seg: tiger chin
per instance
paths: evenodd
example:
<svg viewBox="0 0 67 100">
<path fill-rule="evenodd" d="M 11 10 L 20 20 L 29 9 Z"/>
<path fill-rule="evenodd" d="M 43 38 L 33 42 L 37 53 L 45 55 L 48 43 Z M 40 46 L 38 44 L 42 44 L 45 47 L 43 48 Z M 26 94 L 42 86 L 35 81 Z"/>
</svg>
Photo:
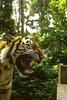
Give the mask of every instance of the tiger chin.
<svg viewBox="0 0 67 100">
<path fill-rule="evenodd" d="M 8 34 L 5 34 L 0 41 L 0 100 L 10 100 L 11 91 L 12 85 L 12 81 L 13 71 L 15 67 L 17 70 L 20 74 L 19 74 L 20 76 L 25 78 L 26 77 L 30 76 L 34 71 L 33 72 L 32 65 L 35 63 L 40 63 L 40 61 L 41 61 L 43 57 L 43 53 L 41 49 L 37 43 L 33 40 L 30 39 L 26 37 L 25 39 L 25 37 L 23 38 L 20 36 L 15 37 Z"/>
</svg>

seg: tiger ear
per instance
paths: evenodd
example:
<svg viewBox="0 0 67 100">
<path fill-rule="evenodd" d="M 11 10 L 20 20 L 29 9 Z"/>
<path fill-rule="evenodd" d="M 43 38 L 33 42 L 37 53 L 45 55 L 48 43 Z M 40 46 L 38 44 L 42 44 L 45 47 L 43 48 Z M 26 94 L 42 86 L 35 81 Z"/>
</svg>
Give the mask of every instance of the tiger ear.
<svg viewBox="0 0 67 100">
<path fill-rule="evenodd" d="M 11 42 L 13 43 L 18 41 L 22 39 L 22 37 L 20 36 L 16 36 L 18 37 L 14 37 L 14 40 L 13 38 Z"/>
<path fill-rule="evenodd" d="M 13 37 L 13 36 L 8 34 L 4 34 L 2 38 L 4 41 L 9 42 L 15 42 L 21 39 L 22 37 L 21 36 Z"/>
<path fill-rule="evenodd" d="M 14 37 L 8 34 L 4 34 L 2 38 L 4 41 L 11 42 L 14 38 Z"/>
</svg>

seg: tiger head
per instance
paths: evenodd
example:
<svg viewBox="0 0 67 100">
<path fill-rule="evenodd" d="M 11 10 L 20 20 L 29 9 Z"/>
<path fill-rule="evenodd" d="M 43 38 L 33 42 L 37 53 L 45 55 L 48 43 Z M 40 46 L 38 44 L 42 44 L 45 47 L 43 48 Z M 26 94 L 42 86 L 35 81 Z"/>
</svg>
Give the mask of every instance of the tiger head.
<svg viewBox="0 0 67 100">
<path fill-rule="evenodd" d="M 34 40 L 27 38 L 22 38 L 21 36 L 15 37 L 8 36 L 8 37 L 7 39 L 7 35 L 5 38 L 4 36 L 4 41 L 7 40 L 7 45 L 10 46 L 8 51 L 7 54 L 9 56 L 7 56 L 9 60 L 10 63 L 15 65 L 19 72 L 25 76 L 27 76 L 33 73 L 34 71 L 32 69 L 32 65 L 35 63 L 39 63 L 43 57 L 43 55 L 42 51 L 39 46 Z"/>
</svg>

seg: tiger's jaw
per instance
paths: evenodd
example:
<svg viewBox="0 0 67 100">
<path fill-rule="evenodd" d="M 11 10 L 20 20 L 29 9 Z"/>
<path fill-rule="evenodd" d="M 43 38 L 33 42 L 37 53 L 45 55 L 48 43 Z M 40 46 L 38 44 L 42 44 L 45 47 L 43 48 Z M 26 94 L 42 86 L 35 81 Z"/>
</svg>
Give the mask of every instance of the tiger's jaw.
<svg viewBox="0 0 67 100">
<path fill-rule="evenodd" d="M 22 55 L 18 57 L 16 61 L 16 65 L 19 71 L 20 73 L 21 71 L 21 74 L 25 75 L 23 76 L 28 76 L 34 72 L 32 69 L 32 65 L 36 62 L 40 62 L 38 61 L 40 60 L 38 55 L 32 50 L 29 50 Z"/>
<path fill-rule="evenodd" d="M 34 62 L 30 59 L 32 58 L 29 58 L 26 54 L 23 58 L 23 60 L 21 57 L 21 62 L 22 70 L 24 70 L 24 74 L 27 75 L 29 75 L 33 73 L 35 71 L 32 70 L 32 66 Z M 23 72 L 22 71 L 22 73 L 23 73 Z"/>
</svg>

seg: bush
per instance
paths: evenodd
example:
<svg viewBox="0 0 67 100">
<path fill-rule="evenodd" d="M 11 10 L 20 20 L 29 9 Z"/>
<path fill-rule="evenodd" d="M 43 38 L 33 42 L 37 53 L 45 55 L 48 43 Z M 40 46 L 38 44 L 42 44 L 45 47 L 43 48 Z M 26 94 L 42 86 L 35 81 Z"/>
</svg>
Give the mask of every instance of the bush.
<svg viewBox="0 0 67 100">
<path fill-rule="evenodd" d="M 21 78 L 19 77 L 17 72 L 14 72 L 13 85 L 12 96 L 12 100 L 56 100 L 56 95 L 57 81 L 57 68 L 54 68 L 57 66 L 54 66 L 50 67 L 49 64 L 46 63 L 46 60 L 43 60 L 40 64 L 33 66 L 34 70 L 35 70 L 34 74 L 29 77 L 25 78 Z"/>
</svg>

